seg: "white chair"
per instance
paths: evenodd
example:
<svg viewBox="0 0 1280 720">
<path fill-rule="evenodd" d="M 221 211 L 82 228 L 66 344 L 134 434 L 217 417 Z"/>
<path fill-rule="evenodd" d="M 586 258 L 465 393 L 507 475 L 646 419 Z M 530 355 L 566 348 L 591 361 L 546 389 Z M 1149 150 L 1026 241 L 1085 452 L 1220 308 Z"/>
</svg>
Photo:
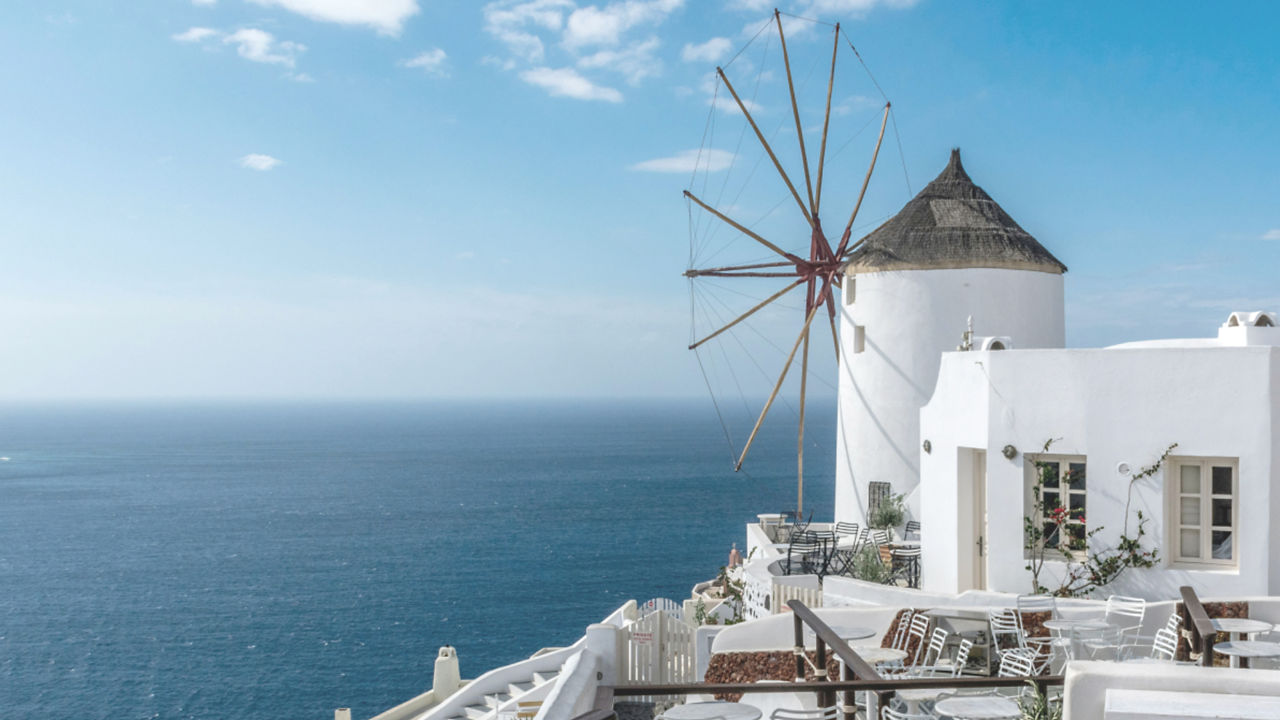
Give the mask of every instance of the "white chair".
<svg viewBox="0 0 1280 720">
<path fill-rule="evenodd" d="M 1037 643 L 1033 645 L 1029 643 L 1020 620 L 1020 613 L 1012 608 L 988 610 L 988 619 L 992 641 L 1000 658 L 1010 652 L 1019 652 L 1035 659 L 1038 665 L 1037 670 L 1042 670 L 1049 665 L 1053 658 L 1052 645 Z M 1036 640 L 1050 640 L 1047 638 L 1036 638 Z"/>
<path fill-rule="evenodd" d="M 1029 650 L 1012 650 L 1001 654 L 998 677 L 1034 677 L 1037 673 L 1035 659 Z"/>
<path fill-rule="evenodd" d="M 881 716 L 882 720 L 938 720 L 939 716 L 932 713 L 924 712 L 910 713 L 904 710 L 897 710 L 887 705 L 881 708 Z"/>
<path fill-rule="evenodd" d="M 922 661 L 915 663 L 918 667 L 929 667 L 937 665 L 944 649 L 949 632 L 941 628 L 935 628 L 930 636 L 929 642 Z"/>
<path fill-rule="evenodd" d="M 917 665 L 926 647 L 928 630 L 931 620 L 928 616 L 922 613 L 914 613 L 911 618 L 907 632 L 901 646 L 895 648 L 907 653 L 907 657 L 900 661 L 883 663 L 880 667 L 882 674 L 891 675 L 902 675 L 910 672 L 906 666 L 909 662 L 911 666 Z M 914 654 L 911 651 L 911 647 L 914 640 L 915 646 Z"/>
<path fill-rule="evenodd" d="M 1145 616 L 1146 599 L 1113 595 L 1107 598 L 1107 602 L 1104 620 L 1109 626 L 1095 638 L 1087 639 L 1084 643 L 1092 658 L 1096 658 L 1099 652 L 1111 650 L 1118 654 L 1120 647 L 1127 642 L 1136 642 Z"/>
<path fill-rule="evenodd" d="M 1025 616 L 1048 615 L 1043 619 L 1048 620 L 1060 619 L 1055 597 L 1043 595 L 1020 595 L 1017 599 L 1017 620 L 1024 637 L 1024 646 L 1034 651 L 1038 667 L 1042 670 L 1050 665 L 1056 652 L 1068 655 L 1070 640 L 1054 635 L 1047 637 L 1031 637 L 1026 630 L 1024 620 Z"/>
<path fill-rule="evenodd" d="M 973 646 L 973 641 L 966 638 L 960 641 L 955 656 L 949 659 L 942 659 L 936 656 L 932 664 L 928 664 L 915 668 L 913 674 L 918 677 L 959 677 L 967 664 L 970 653 Z M 938 632 L 946 632 L 939 630 L 935 630 L 935 638 Z M 933 643 L 931 642 L 931 652 Z"/>
<path fill-rule="evenodd" d="M 835 706 L 811 710 L 783 708 L 776 708 L 770 715 L 770 720 L 837 720 L 839 709 Z"/>
</svg>

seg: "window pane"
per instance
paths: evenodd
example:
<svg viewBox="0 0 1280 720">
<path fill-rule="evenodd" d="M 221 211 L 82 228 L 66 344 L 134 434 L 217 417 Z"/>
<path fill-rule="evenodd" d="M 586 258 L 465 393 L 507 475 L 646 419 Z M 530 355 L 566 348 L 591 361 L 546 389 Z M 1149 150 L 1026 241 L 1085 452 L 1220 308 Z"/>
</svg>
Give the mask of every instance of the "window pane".
<svg viewBox="0 0 1280 720">
<path fill-rule="evenodd" d="M 1072 512 L 1073 517 L 1077 516 L 1077 511 L 1082 512 L 1085 510 L 1086 502 L 1085 504 L 1086 496 L 1082 493 L 1071 493 L 1069 496 L 1069 508 Z"/>
<path fill-rule="evenodd" d="M 1083 463 L 1069 463 L 1068 477 L 1069 485 L 1072 490 L 1084 490 L 1086 482 L 1086 465 Z"/>
<path fill-rule="evenodd" d="M 1043 526 L 1044 539 L 1044 544 L 1046 548 L 1056 548 L 1059 544 L 1059 539 L 1058 528 L 1056 524 L 1049 522 L 1045 522 Z"/>
<path fill-rule="evenodd" d="M 1198 558 L 1201 556 L 1200 549 L 1200 532 L 1197 530 L 1187 530 L 1185 529 L 1180 531 L 1180 556 L 1188 558 Z"/>
<path fill-rule="evenodd" d="M 1180 521 L 1182 525 L 1197 526 L 1200 524 L 1200 500 L 1196 497 L 1184 497 L 1180 499 Z"/>
<path fill-rule="evenodd" d="M 1212 500 L 1211 511 L 1212 524 L 1216 526 L 1223 526 L 1230 527 L 1232 524 L 1232 501 L 1229 499 L 1218 499 L 1216 498 Z"/>
<path fill-rule="evenodd" d="M 1058 492 L 1049 492 L 1045 491 L 1043 498 L 1046 512 L 1051 511 L 1061 506 L 1060 496 Z"/>
<path fill-rule="evenodd" d="M 1200 491 L 1200 467 L 1197 465 L 1182 465 L 1180 468 L 1180 474 L 1181 492 L 1188 494 L 1198 494 Z"/>
<path fill-rule="evenodd" d="M 1212 555 L 1213 559 L 1229 560 L 1233 558 L 1232 541 L 1233 533 L 1228 531 L 1214 531 L 1211 536 L 1212 544 Z"/>
<path fill-rule="evenodd" d="M 1056 487 L 1059 483 L 1059 467 L 1057 462 L 1038 462 L 1036 464 L 1039 471 L 1041 479 L 1046 488 L 1051 487 Z"/>
<path fill-rule="evenodd" d="M 1071 550 L 1084 550 L 1086 547 L 1086 530 L 1084 526 L 1076 524 L 1066 526 L 1067 534 L 1067 541 Z"/>
<path fill-rule="evenodd" d="M 1213 466 L 1211 471 L 1212 483 L 1212 490 L 1213 494 L 1229 495 L 1232 493 L 1232 467 Z"/>
</svg>

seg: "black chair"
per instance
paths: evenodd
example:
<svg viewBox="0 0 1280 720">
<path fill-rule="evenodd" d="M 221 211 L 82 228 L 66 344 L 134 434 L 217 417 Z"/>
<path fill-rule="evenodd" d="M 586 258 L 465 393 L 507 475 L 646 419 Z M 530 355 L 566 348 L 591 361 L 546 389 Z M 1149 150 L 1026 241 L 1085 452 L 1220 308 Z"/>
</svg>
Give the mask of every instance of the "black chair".
<svg viewBox="0 0 1280 720">
<path fill-rule="evenodd" d="M 784 567 L 785 575 L 800 574 L 812 574 L 817 566 L 816 558 L 822 554 L 822 546 L 818 541 L 808 539 L 803 535 L 793 536 L 788 548 Z"/>
<path fill-rule="evenodd" d="M 917 541 L 920 537 L 920 531 L 921 525 L 919 521 L 911 520 L 906 523 L 904 530 L 904 539 L 909 539 L 909 535 L 915 533 Z"/>
<path fill-rule="evenodd" d="M 900 580 L 905 581 L 907 586 L 913 588 L 919 588 L 920 562 L 921 551 L 919 547 L 911 548 L 895 548 L 891 553 L 891 575 L 887 584 L 896 584 Z"/>
</svg>

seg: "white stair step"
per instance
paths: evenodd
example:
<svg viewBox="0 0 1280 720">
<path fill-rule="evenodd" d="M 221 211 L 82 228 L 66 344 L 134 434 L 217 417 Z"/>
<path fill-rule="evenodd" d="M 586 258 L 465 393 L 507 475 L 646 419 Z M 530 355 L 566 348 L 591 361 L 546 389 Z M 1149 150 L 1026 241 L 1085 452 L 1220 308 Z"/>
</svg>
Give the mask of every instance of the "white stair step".
<svg viewBox="0 0 1280 720">
<path fill-rule="evenodd" d="M 508 690 L 512 696 L 518 696 L 529 690 L 533 689 L 535 686 L 533 682 L 517 682 L 508 684 Z"/>
<path fill-rule="evenodd" d="M 496 693 L 492 694 L 489 694 L 484 697 L 484 702 L 491 708 L 496 709 L 504 703 L 512 699 L 512 695 L 505 693 Z"/>
<path fill-rule="evenodd" d="M 533 681 L 535 685 L 541 685 L 555 679 L 559 673 L 558 671 L 548 671 L 546 672 L 537 672 L 533 673 Z"/>
<path fill-rule="evenodd" d="M 481 704 L 473 704 L 464 708 L 463 712 L 468 720 L 480 720 L 488 715 L 492 712 L 493 708 L 487 705 Z"/>
</svg>

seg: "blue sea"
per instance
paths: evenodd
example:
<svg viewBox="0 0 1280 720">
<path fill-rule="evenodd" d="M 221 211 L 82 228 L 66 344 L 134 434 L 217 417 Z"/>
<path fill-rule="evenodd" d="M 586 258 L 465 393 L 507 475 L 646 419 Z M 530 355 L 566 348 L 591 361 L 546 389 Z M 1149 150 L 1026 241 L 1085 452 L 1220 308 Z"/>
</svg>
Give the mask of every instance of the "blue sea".
<svg viewBox="0 0 1280 720">
<path fill-rule="evenodd" d="M 756 513 L 795 507 L 795 419 L 777 410 L 743 473 L 732 473 L 730 451 L 709 400 L 660 402 L 107 404 L 8 407 L 0 411 L 0 552 L 0 712 L 7 718 L 212 718 L 328 720 L 343 705 L 364 719 L 430 688 L 437 648 L 456 646 L 465 678 L 526 657 L 542 647 L 569 644 L 628 598 L 687 597 L 692 584 L 713 577 Z M 834 464 L 834 405 L 810 406 L 805 510 L 830 518 Z"/>
</svg>

